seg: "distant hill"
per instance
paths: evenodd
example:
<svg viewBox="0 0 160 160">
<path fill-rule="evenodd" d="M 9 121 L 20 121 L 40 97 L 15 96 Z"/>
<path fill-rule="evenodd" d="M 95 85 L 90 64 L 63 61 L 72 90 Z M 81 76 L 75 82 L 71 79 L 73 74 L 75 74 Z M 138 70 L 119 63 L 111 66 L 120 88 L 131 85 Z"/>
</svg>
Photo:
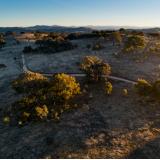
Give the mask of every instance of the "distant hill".
<svg viewBox="0 0 160 160">
<path fill-rule="evenodd" d="M 69 32 L 67 33 L 76 32 L 91 32 L 92 30 L 91 28 L 87 27 L 73 27 L 57 26 L 52 26 L 40 25 L 36 25 L 38 26 L 26 27 L 0 27 L 0 32 L 8 32 L 8 31 L 20 33 L 18 32 L 33 32 L 37 31 L 42 32 Z"/>
<path fill-rule="evenodd" d="M 142 31 L 147 33 L 148 32 L 155 33 L 160 32 L 160 28 L 150 28 L 146 29 L 142 29 Z"/>
<path fill-rule="evenodd" d="M 90 28 L 94 30 L 120 30 L 118 29 L 123 28 L 129 30 L 133 30 L 142 31 L 148 33 L 146 32 L 151 32 L 155 33 L 160 32 L 160 28 L 159 27 L 151 28 L 147 27 L 143 27 L 129 26 L 87 26 Z"/>
<path fill-rule="evenodd" d="M 64 32 L 68 33 L 79 32 L 92 32 L 94 30 L 120 30 L 118 29 L 122 28 L 130 30 L 135 30 L 147 32 L 160 32 L 160 28 L 150 28 L 130 26 L 93 26 L 77 27 L 69 27 L 54 25 L 55 26 L 39 25 L 35 25 L 37 26 L 25 27 L 0 27 L 0 32 L 6 32 L 8 31 L 20 33 L 21 32 L 33 32 L 37 31 L 42 32 Z"/>
</svg>

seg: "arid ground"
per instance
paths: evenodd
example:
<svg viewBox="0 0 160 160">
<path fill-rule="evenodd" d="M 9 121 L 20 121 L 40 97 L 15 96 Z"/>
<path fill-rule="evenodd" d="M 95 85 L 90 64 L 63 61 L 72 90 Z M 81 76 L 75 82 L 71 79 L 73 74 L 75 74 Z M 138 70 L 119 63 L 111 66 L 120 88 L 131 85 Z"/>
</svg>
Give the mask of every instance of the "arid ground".
<svg viewBox="0 0 160 160">
<path fill-rule="evenodd" d="M 2 115 L 4 108 L 9 110 L 12 103 L 20 98 L 22 95 L 17 94 L 11 87 L 11 83 L 17 76 L 23 72 L 22 67 L 22 51 L 27 42 L 21 42 L 19 45 L 15 44 L 6 45 L 4 48 L 0 50 L 0 64 L 5 64 L 6 66 L 0 68 L 0 111 L 1 115 L 0 130 L 0 158 L 160 158 L 160 152 L 159 154 L 160 144 L 160 106 L 157 104 L 152 105 L 152 102 L 143 103 L 135 92 L 132 84 L 115 81 L 113 81 L 113 94 L 109 96 L 106 96 L 101 88 L 101 84 L 96 85 L 92 84 L 89 85 L 89 91 L 92 96 L 84 100 L 84 105 L 78 109 L 67 113 L 64 113 L 60 121 L 56 123 L 52 121 L 38 123 L 31 123 L 22 127 L 11 125 L 4 125 L 2 122 Z M 111 42 L 102 41 L 105 48 L 99 51 L 93 51 L 86 48 L 86 45 L 95 43 L 97 39 L 84 39 L 72 41 L 73 43 L 78 44 L 78 48 L 72 50 L 54 54 L 25 54 L 25 60 L 28 68 L 33 71 L 47 73 L 63 72 L 76 73 L 80 73 L 79 64 L 84 56 L 89 55 L 96 55 L 106 60 L 112 67 L 112 73 L 114 76 L 121 77 L 135 81 L 139 78 L 144 78 L 148 80 L 154 80 L 160 78 L 160 56 L 156 55 L 151 55 L 146 59 L 140 60 L 130 55 L 117 55 L 120 48 L 117 46 L 113 46 Z M 128 89 L 128 96 L 123 95 L 123 89 Z"/>
</svg>

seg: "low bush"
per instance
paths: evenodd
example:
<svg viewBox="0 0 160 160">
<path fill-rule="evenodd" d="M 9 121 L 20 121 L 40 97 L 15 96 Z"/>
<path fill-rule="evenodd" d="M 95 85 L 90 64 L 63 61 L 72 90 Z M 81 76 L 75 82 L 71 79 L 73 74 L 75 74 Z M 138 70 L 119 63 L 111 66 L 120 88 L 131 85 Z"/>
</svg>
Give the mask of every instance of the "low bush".
<svg viewBox="0 0 160 160">
<path fill-rule="evenodd" d="M 141 79 L 139 80 L 138 81 L 136 85 L 135 85 L 137 93 L 141 96 L 148 97 L 148 98 L 153 100 L 157 102 L 160 102 L 160 80 L 158 80 L 152 83 L 147 82 L 146 80 Z"/>
<path fill-rule="evenodd" d="M 38 73 L 28 72 L 27 73 L 21 74 L 17 79 L 12 82 L 12 86 L 14 90 L 15 88 L 15 90 L 20 93 L 24 92 L 28 92 L 29 90 L 29 92 L 45 87 L 47 84 L 48 86 L 48 79 L 41 74 Z"/>
<path fill-rule="evenodd" d="M 122 91 L 123 95 L 124 96 L 128 96 L 128 89 L 123 89 L 123 93 Z"/>
<path fill-rule="evenodd" d="M 3 123 L 5 124 L 9 124 L 10 122 L 10 117 L 9 116 L 5 116 L 4 118 L 3 116 Z"/>
<path fill-rule="evenodd" d="M 40 52 L 47 53 L 53 53 L 65 51 L 74 49 L 75 48 L 77 47 L 74 45 L 69 41 L 61 39 L 51 40 L 53 39 L 48 39 L 46 40 L 40 40 L 36 41 L 37 48 L 35 50 Z"/>
<path fill-rule="evenodd" d="M 147 81 L 143 79 L 138 79 L 137 84 L 135 86 L 137 93 L 142 96 L 149 96 L 152 92 L 152 84 L 151 84 Z"/>
<path fill-rule="evenodd" d="M 74 98 L 75 96 L 80 94 L 80 86 L 79 84 L 74 77 L 64 74 L 58 74 L 54 76 L 51 80 L 48 80 L 47 78 L 40 74 L 36 73 L 32 73 L 28 72 L 30 73 L 23 74 L 16 80 L 13 83 L 13 87 L 17 92 L 21 92 L 25 93 L 25 97 L 24 97 L 20 100 L 12 104 L 12 108 L 11 111 L 19 125 L 22 125 L 27 122 L 32 121 L 43 120 L 50 119 L 59 120 L 61 114 L 65 111 L 75 108 L 74 105 L 70 105 L 70 100 Z"/>
<path fill-rule="evenodd" d="M 124 45 L 123 51 L 126 52 L 130 52 L 142 49 L 144 49 L 146 45 L 146 42 L 144 36 L 132 35 L 133 36 L 129 36 L 126 41 Z"/>
<path fill-rule="evenodd" d="M 21 121 L 21 123 L 23 123 L 35 120 L 45 120 L 48 116 L 49 112 L 48 108 L 45 104 L 45 101 L 41 101 L 38 96 L 33 95 L 35 94 L 29 94 L 31 95 L 27 96 L 16 102 L 12 105 L 12 114 L 16 117 L 14 118 L 18 121 L 17 122 Z"/>
<path fill-rule="evenodd" d="M 152 54 L 156 54 L 159 55 L 160 53 L 160 42 L 155 42 L 154 45 L 153 43 L 151 47 L 150 45 L 150 49 L 149 47 L 148 52 Z"/>
<path fill-rule="evenodd" d="M 80 94 L 80 87 L 79 83 L 77 83 L 75 78 L 74 77 L 61 73 L 63 74 L 57 74 L 54 78 L 52 84 L 53 82 L 53 86 L 50 88 L 50 92 L 53 94 L 54 98 L 58 100 L 59 101 L 66 101 L 72 98 L 76 95 Z"/>
<path fill-rule="evenodd" d="M 107 95 L 111 95 L 112 93 L 113 87 L 111 83 L 109 82 L 105 82 L 105 92 Z"/>
<path fill-rule="evenodd" d="M 48 115 L 48 109 L 46 105 L 42 105 L 44 106 L 37 106 L 35 107 L 36 115 L 41 119 L 46 118 Z"/>
</svg>

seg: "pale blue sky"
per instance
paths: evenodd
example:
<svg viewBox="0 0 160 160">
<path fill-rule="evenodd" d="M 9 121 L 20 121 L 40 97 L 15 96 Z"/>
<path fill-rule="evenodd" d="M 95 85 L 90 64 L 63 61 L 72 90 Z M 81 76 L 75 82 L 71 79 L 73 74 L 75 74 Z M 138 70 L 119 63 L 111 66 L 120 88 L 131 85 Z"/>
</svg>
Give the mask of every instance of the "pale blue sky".
<svg viewBox="0 0 160 160">
<path fill-rule="evenodd" d="M 96 25 L 116 25 L 121 26 L 119 25 L 136 26 L 160 26 L 160 0 L 0 0 L 0 26 L 21 26 L 44 25 L 64 25 L 69 26 L 76 25 L 74 26 Z"/>
</svg>

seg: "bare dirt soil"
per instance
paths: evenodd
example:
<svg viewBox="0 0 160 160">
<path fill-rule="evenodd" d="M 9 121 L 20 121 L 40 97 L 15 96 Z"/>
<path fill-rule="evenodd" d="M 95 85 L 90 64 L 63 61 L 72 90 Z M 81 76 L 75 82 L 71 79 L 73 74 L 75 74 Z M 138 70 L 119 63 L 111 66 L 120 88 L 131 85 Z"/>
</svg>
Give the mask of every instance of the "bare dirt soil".
<svg viewBox="0 0 160 160">
<path fill-rule="evenodd" d="M 0 158 L 160 158 L 159 147 L 160 149 L 160 109 L 159 105 L 155 105 L 151 102 L 143 103 L 134 91 L 132 85 L 118 82 L 113 82 L 113 94 L 109 96 L 105 95 L 101 84 L 89 84 L 89 93 L 92 94 L 92 98 L 86 100 L 80 108 L 64 114 L 59 122 L 43 122 L 31 123 L 23 127 L 15 126 L 7 126 L 0 122 Z M 156 56 L 152 56 L 143 62 L 137 62 L 130 56 L 122 56 L 118 57 L 113 54 L 119 51 L 119 47 L 113 47 L 111 42 L 104 43 L 105 47 L 102 51 L 94 51 L 86 49 L 86 45 L 95 42 L 95 40 L 86 40 L 73 41 L 79 45 L 78 49 L 56 54 L 32 54 L 24 55 L 29 68 L 35 71 L 52 72 L 80 72 L 78 64 L 84 55 L 97 55 L 107 60 L 111 65 L 114 74 L 134 80 L 144 77 L 144 78 L 152 80 L 159 78 L 159 69 L 160 57 Z M 24 42 L 19 45 L 7 46 L 0 51 L 0 64 L 5 64 L 7 67 L 0 69 L 1 73 L 0 78 L 0 114 L 2 119 L 2 112 L 4 108 L 9 108 L 11 104 L 22 96 L 15 93 L 11 87 L 11 81 L 22 73 L 22 63 L 21 56 L 23 48 L 27 44 Z M 123 96 L 123 90 L 124 88 L 128 89 L 128 96 Z"/>
</svg>

